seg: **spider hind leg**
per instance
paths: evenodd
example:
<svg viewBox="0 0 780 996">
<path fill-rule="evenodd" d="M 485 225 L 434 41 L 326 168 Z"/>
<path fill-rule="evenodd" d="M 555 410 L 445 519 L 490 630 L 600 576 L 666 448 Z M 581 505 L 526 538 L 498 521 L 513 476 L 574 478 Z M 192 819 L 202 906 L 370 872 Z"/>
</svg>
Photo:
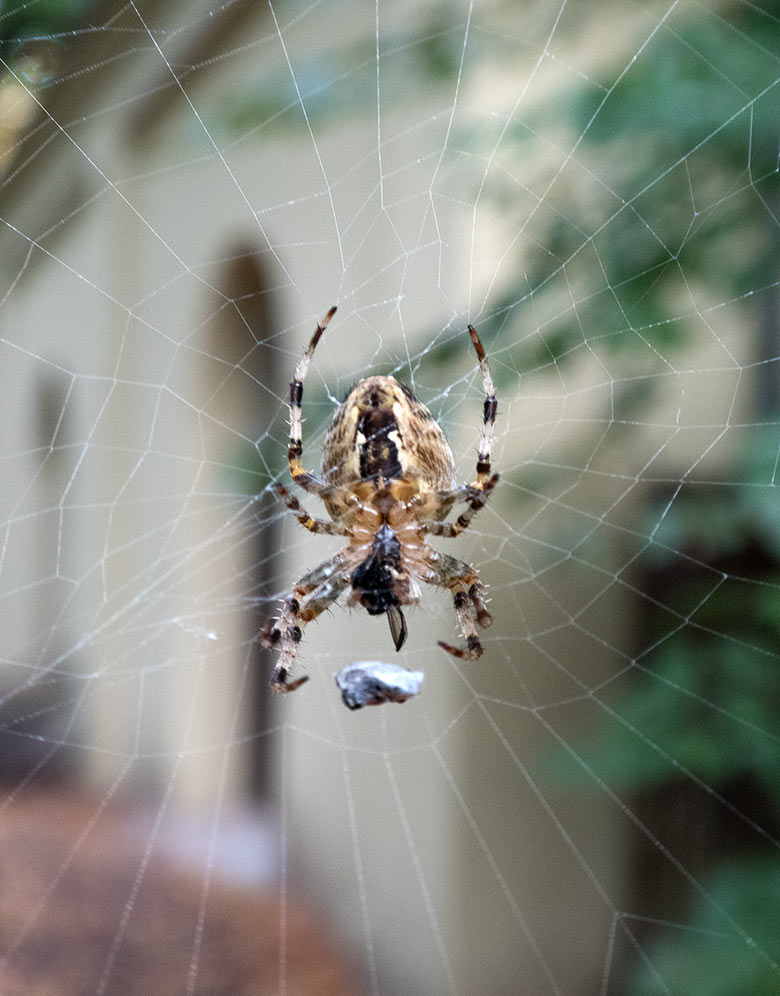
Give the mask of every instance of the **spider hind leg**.
<svg viewBox="0 0 780 996">
<path fill-rule="evenodd" d="M 448 588 L 452 593 L 454 606 L 460 628 L 466 642 L 466 647 L 458 647 L 438 640 L 439 645 L 450 654 L 460 659 L 476 659 L 482 655 L 483 648 L 477 632 L 477 624 L 484 628 L 491 625 L 493 619 L 487 609 L 485 599 L 485 587 L 480 580 L 476 570 L 464 562 L 443 554 L 437 554 L 435 558 L 429 558 L 428 562 L 434 571 L 435 579 L 432 583 Z"/>
<path fill-rule="evenodd" d="M 338 553 L 334 558 L 324 562 L 300 579 L 284 602 L 279 617 L 268 624 L 264 631 L 262 640 L 264 647 L 279 647 L 279 655 L 270 680 L 271 687 L 275 692 L 284 693 L 295 690 L 308 680 L 308 675 L 291 682 L 289 677 L 296 660 L 299 646 L 305 626 L 338 599 L 349 582 L 349 576 L 343 575 L 341 557 Z"/>
</svg>

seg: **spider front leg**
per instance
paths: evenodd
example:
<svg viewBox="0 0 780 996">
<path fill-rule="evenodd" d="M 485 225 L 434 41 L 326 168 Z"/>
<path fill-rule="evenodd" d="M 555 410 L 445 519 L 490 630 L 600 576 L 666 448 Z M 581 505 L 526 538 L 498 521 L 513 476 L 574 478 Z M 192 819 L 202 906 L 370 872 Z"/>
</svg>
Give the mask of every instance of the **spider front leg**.
<svg viewBox="0 0 780 996">
<path fill-rule="evenodd" d="M 308 676 L 304 676 L 292 682 L 288 680 L 295 661 L 305 625 L 336 601 L 349 582 L 349 575 L 343 572 L 342 555 L 338 554 L 301 578 L 285 600 L 279 617 L 267 625 L 263 634 L 262 641 L 265 647 L 279 646 L 280 652 L 270 680 L 271 688 L 276 692 L 284 693 L 295 690 L 308 680 Z"/>
<path fill-rule="evenodd" d="M 477 476 L 475 487 L 482 490 L 490 483 L 491 455 L 497 411 L 497 399 L 484 348 L 474 327 L 469 325 L 468 330 L 479 361 L 483 387 L 485 397 L 483 407 L 483 422 L 476 468 Z"/>
<path fill-rule="evenodd" d="M 484 651 L 477 634 L 476 623 L 485 628 L 491 625 L 492 619 L 485 602 L 485 588 L 476 570 L 467 564 L 452 557 L 432 551 L 426 559 L 436 576 L 431 583 L 446 587 L 452 592 L 455 610 L 462 633 L 466 641 L 466 648 L 459 648 L 439 640 L 439 646 L 454 656 L 461 659 L 477 659 Z"/>
<path fill-rule="evenodd" d="M 301 462 L 302 450 L 302 405 L 304 381 L 315 349 L 319 340 L 337 309 L 334 305 L 318 325 L 307 348 L 296 366 L 294 377 L 290 385 L 290 431 L 288 447 L 288 459 L 291 476 L 298 485 L 311 493 L 321 495 L 329 489 L 328 484 L 320 478 L 306 471 Z"/>
<path fill-rule="evenodd" d="M 440 504 L 447 508 L 458 502 L 465 502 L 469 507 L 452 523 L 430 521 L 423 523 L 424 529 L 431 534 L 451 538 L 455 537 L 468 527 L 475 514 L 483 507 L 499 479 L 499 474 L 491 474 L 491 455 L 498 407 L 495 391 L 484 348 L 474 327 L 469 324 L 468 329 L 479 362 L 484 394 L 483 419 L 476 468 L 476 481 L 453 491 L 436 493 Z"/>
</svg>

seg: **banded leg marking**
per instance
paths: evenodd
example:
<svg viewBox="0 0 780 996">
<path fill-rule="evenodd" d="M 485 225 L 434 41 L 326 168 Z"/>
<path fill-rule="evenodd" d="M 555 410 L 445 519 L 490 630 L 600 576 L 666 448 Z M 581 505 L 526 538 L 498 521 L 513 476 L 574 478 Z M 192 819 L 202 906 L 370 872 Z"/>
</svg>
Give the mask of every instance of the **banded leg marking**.
<svg viewBox="0 0 780 996">
<path fill-rule="evenodd" d="M 290 431 L 288 447 L 288 459 L 291 475 L 294 481 L 305 490 L 315 494 L 321 494 L 329 487 L 322 479 L 306 471 L 301 462 L 302 450 L 302 405 L 304 381 L 314 352 L 319 340 L 337 309 L 334 305 L 318 325 L 304 353 L 296 366 L 294 378 L 290 385 L 289 407 L 290 415 Z"/>
<path fill-rule="evenodd" d="M 295 497 L 288 492 L 281 484 L 275 484 L 276 493 L 301 524 L 312 533 L 321 533 L 333 535 L 348 535 L 348 530 L 332 521 L 314 518 L 308 514 Z"/>
<path fill-rule="evenodd" d="M 269 622 L 264 631 L 262 641 L 265 647 L 279 647 L 279 655 L 270 680 L 271 687 L 275 692 L 284 693 L 297 689 L 309 679 L 305 675 L 294 681 L 289 681 L 289 677 L 296 660 L 299 646 L 305 626 L 338 599 L 349 582 L 349 575 L 344 575 L 340 562 L 329 560 L 320 565 L 300 580 L 285 600 L 278 618 Z"/>
<path fill-rule="evenodd" d="M 485 483 L 481 489 L 476 485 L 466 485 L 458 495 L 458 499 L 467 503 L 469 507 L 453 522 L 440 522 L 430 521 L 423 523 L 424 530 L 430 534 L 450 538 L 456 537 L 467 528 L 478 511 L 485 505 L 490 494 L 499 480 L 499 474 L 494 474 Z"/>
<path fill-rule="evenodd" d="M 475 570 L 467 564 L 449 556 L 438 554 L 437 558 L 428 561 L 437 576 L 437 583 L 452 590 L 453 602 L 459 625 L 466 642 L 466 648 L 458 647 L 439 640 L 439 645 L 450 654 L 460 659 L 476 659 L 482 655 L 484 650 L 477 634 L 476 623 L 485 628 L 492 623 L 492 618 L 487 610 L 485 602 L 485 588 Z"/>
<path fill-rule="evenodd" d="M 476 486 L 482 488 L 489 482 L 491 471 L 491 453 L 494 436 L 494 428 L 498 408 L 496 395 L 484 348 L 475 329 L 472 325 L 468 325 L 468 330 L 479 361 L 483 389 L 485 396 L 483 407 L 483 421 L 476 469 L 477 475 Z"/>
</svg>

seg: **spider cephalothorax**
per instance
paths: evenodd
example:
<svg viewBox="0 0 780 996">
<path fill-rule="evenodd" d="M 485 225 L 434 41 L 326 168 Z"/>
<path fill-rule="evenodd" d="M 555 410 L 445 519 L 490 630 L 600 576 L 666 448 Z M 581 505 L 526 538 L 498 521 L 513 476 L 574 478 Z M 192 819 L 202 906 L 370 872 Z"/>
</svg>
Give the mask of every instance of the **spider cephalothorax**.
<svg viewBox="0 0 780 996">
<path fill-rule="evenodd" d="M 334 306 L 318 326 L 296 369 L 290 388 L 290 435 L 288 454 L 291 475 L 296 484 L 322 499 L 331 521 L 312 518 L 280 484 L 276 489 L 296 517 L 311 532 L 347 536 L 347 545 L 336 555 L 302 577 L 285 600 L 279 618 L 266 627 L 264 643 L 281 647 L 270 684 L 282 693 L 299 687 L 307 678 L 288 681 L 304 627 L 350 587 L 349 605 L 361 605 L 372 615 L 387 614 L 395 647 L 400 650 L 407 633 L 401 606 L 417 604 L 421 596 L 420 582 L 446 587 L 452 592 L 455 609 L 467 647 L 461 649 L 439 641 L 441 646 L 456 657 L 473 659 L 483 653 L 475 625 L 486 627 L 492 621 L 485 604 L 485 589 L 475 569 L 434 549 L 425 542 L 425 534 L 453 537 L 463 531 L 486 501 L 499 476 L 491 473 L 490 455 L 497 404 L 484 350 L 474 327 L 467 326 L 480 363 L 485 399 L 476 481 L 456 487 L 454 460 L 449 446 L 427 407 L 405 386 L 388 376 L 373 376 L 360 381 L 335 412 L 323 447 L 322 478 L 309 473 L 302 467 L 301 410 L 304 380 L 316 345 L 336 310 Z M 468 507 L 453 523 L 443 521 L 458 501 Z"/>
</svg>

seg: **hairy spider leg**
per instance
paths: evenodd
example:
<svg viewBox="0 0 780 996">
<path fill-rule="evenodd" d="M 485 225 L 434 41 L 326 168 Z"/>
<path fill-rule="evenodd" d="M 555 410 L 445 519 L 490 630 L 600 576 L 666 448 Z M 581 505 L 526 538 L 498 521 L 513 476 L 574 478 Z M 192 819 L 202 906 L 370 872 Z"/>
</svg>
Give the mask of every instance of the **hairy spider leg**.
<svg viewBox="0 0 780 996">
<path fill-rule="evenodd" d="M 313 533 L 320 533 L 346 536 L 350 533 L 346 528 L 333 521 L 314 518 L 308 514 L 295 497 L 289 493 L 283 485 L 278 483 L 273 486 L 279 497 L 304 528 Z"/>
<path fill-rule="evenodd" d="M 431 550 L 426 559 L 434 574 L 430 583 L 448 588 L 452 592 L 454 605 L 459 625 L 466 642 L 466 648 L 460 648 L 438 640 L 439 646 L 455 657 L 462 659 L 477 659 L 484 651 L 477 634 L 476 623 L 485 628 L 491 625 L 492 618 L 485 605 L 485 588 L 474 568 L 464 562 L 450 556 Z"/>
<path fill-rule="evenodd" d="M 468 330 L 478 358 L 485 397 L 483 407 L 483 420 L 476 469 L 476 480 L 451 491 L 436 492 L 441 505 L 451 505 L 462 502 L 469 506 L 455 522 L 427 521 L 421 523 L 425 532 L 447 538 L 455 538 L 468 527 L 476 513 L 483 507 L 499 479 L 499 474 L 491 474 L 491 454 L 497 410 L 497 399 L 484 348 L 474 327 L 469 325 Z"/>
<path fill-rule="evenodd" d="M 485 396 L 483 407 L 483 419 L 477 463 L 476 467 L 477 477 L 475 486 L 482 490 L 490 480 L 491 470 L 491 453 L 494 436 L 494 429 L 497 412 L 497 399 L 484 348 L 475 329 L 472 325 L 468 325 L 468 330 L 478 358 L 481 372 L 483 389 Z"/>
<path fill-rule="evenodd" d="M 268 623 L 262 641 L 265 647 L 281 646 L 279 656 L 271 676 L 270 685 L 274 691 L 283 693 L 295 690 L 309 679 L 305 675 L 293 682 L 287 681 L 296 660 L 298 648 L 305 626 L 338 599 L 350 581 L 350 574 L 343 571 L 342 556 L 338 555 L 322 563 L 298 581 L 284 603 L 279 618 Z"/>
<path fill-rule="evenodd" d="M 296 367 L 294 377 L 290 385 L 290 433 L 288 447 L 288 459 L 291 476 L 297 484 L 310 493 L 321 495 L 329 490 L 327 482 L 305 470 L 301 462 L 302 450 L 302 411 L 303 385 L 314 352 L 319 340 L 337 309 L 334 305 L 318 325 L 308 345 Z"/>
<path fill-rule="evenodd" d="M 443 501 L 450 499 L 455 495 L 455 501 L 463 501 L 470 506 L 453 522 L 428 521 L 424 523 L 424 528 L 427 533 L 448 538 L 456 537 L 467 528 L 476 514 L 486 503 L 489 496 L 499 479 L 499 474 L 494 474 L 485 483 L 481 490 L 474 485 L 465 485 L 462 489 L 458 489 L 454 492 L 445 493 L 441 496 Z"/>
</svg>

